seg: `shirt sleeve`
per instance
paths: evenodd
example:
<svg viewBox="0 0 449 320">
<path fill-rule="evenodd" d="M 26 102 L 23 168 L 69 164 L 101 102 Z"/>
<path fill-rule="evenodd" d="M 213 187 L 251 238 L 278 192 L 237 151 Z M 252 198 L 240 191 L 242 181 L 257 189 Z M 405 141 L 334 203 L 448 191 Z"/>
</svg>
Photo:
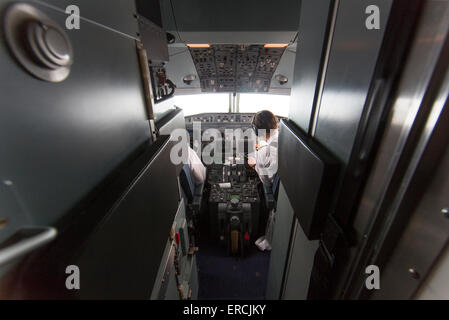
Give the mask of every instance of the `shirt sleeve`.
<svg viewBox="0 0 449 320">
<path fill-rule="evenodd" d="M 201 160 L 195 151 L 189 147 L 188 150 L 188 158 L 189 168 L 193 178 L 195 184 L 200 184 L 204 182 L 206 178 L 206 169 Z"/>
<path fill-rule="evenodd" d="M 256 159 L 257 155 L 256 154 L 256 149 L 254 144 L 249 144 L 248 149 L 248 158 L 251 157 L 255 159 Z"/>
<path fill-rule="evenodd" d="M 274 163 L 277 166 L 277 148 L 270 145 L 267 145 L 256 151 L 256 165 L 255 169 L 258 174 L 261 181 L 265 184 L 273 183 L 273 178 L 277 171 L 277 167 L 275 168 L 276 172 L 270 172 L 269 167 L 272 171 Z"/>
<path fill-rule="evenodd" d="M 269 158 L 267 155 L 267 148 L 269 148 L 269 146 L 263 146 L 256 151 L 256 164 L 255 169 L 261 181 L 265 184 L 270 183 L 270 177 L 265 173 L 264 169 L 269 166 Z"/>
</svg>

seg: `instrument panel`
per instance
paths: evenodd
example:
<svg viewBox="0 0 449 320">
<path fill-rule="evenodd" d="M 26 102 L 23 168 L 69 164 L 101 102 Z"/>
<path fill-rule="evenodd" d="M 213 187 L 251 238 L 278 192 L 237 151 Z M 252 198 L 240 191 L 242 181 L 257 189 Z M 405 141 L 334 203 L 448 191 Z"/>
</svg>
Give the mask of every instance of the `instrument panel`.
<svg viewBox="0 0 449 320">
<path fill-rule="evenodd" d="M 256 113 L 203 113 L 185 117 L 185 121 L 187 130 L 192 130 L 194 122 L 200 122 L 202 127 L 238 127 L 245 128 L 249 127 L 255 114 Z M 284 117 L 277 117 L 279 122 Z"/>
<path fill-rule="evenodd" d="M 254 170 L 249 169 L 244 165 L 219 165 L 216 164 L 208 166 L 208 182 L 211 186 L 209 202 L 214 203 L 225 203 L 235 199 L 242 203 L 251 203 L 259 201 L 259 196 L 257 188 L 257 184 L 259 180 Z"/>
<path fill-rule="evenodd" d="M 205 113 L 203 114 L 199 114 L 190 116 L 185 118 L 186 120 L 186 125 L 191 124 L 194 122 L 209 123 L 251 123 L 254 113 Z"/>
</svg>

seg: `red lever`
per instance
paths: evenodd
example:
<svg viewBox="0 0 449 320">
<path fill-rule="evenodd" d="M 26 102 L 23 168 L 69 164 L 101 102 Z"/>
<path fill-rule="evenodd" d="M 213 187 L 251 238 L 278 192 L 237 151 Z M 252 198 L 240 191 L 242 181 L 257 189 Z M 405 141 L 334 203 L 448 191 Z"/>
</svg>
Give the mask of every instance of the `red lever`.
<svg viewBox="0 0 449 320">
<path fill-rule="evenodd" d="M 180 235 L 178 231 L 175 236 L 176 240 L 176 243 L 179 244 L 180 242 Z"/>
<path fill-rule="evenodd" d="M 248 231 L 246 231 L 244 237 L 245 240 L 248 241 L 250 240 L 250 237 Z"/>
</svg>

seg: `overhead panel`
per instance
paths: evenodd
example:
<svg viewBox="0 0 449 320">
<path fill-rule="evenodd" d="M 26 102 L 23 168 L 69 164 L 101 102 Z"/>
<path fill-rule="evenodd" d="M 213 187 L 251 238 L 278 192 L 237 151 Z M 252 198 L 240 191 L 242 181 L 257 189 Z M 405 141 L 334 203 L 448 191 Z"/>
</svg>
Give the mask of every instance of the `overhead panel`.
<svg viewBox="0 0 449 320">
<path fill-rule="evenodd" d="M 211 45 L 202 47 L 189 47 L 192 58 L 200 80 L 202 92 L 268 92 L 273 75 L 285 50 L 284 47 L 267 48 L 262 45 Z"/>
</svg>

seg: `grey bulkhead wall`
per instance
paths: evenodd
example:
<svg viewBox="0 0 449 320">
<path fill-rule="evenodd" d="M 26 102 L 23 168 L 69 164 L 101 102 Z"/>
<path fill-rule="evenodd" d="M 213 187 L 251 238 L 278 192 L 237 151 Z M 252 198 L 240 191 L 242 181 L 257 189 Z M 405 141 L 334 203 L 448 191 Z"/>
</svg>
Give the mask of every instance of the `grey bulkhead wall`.
<svg viewBox="0 0 449 320">
<path fill-rule="evenodd" d="M 294 76 L 291 93 L 291 102 L 288 117 L 307 132 L 311 115 L 316 87 L 319 82 L 319 73 L 323 48 L 324 48 L 328 17 L 331 4 L 330 0 L 323 1 L 301 0 L 298 39 L 294 70 Z M 294 213 L 281 182 L 278 198 L 275 229 L 273 236 L 273 249 L 271 253 L 266 297 L 270 299 L 278 299 L 282 294 L 282 284 L 285 267 L 287 263 L 290 237 L 290 232 L 294 224 Z M 317 241 L 307 241 L 304 232 L 298 226 L 295 235 L 298 239 L 294 239 L 292 243 L 296 243 L 296 250 L 299 251 L 298 245 L 302 245 L 300 259 L 303 263 L 293 261 L 292 275 L 288 280 L 293 282 L 287 286 L 288 291 L 284 298 L 291 299 L 303 299 L 307 298 L 308 282 L 313 262 L 313 257 L 318 246 Z M 293 293 L 291 288 L 295 288 Z"/>
<path fill-rule="evenodd" d="M 24 225 L 52 225 L 143 143 L 149 139 L 149 129 L 146 115 L 142 85 L 134 39 L 138 28 L 133 16 L 135 12 L 134 1 L 120 0 L 47 0 L 28 2 L 64 27 L 67 16 L 64 12 L 67 5 L 74 4 L 79 6 L 82 18 L 79 30 L 67 30 L 74 49 L 74 63 L 69 77 L 61 83 L 51 83 L 36 79 L 21 67 L 10 54 L 2 36 L 0 40 L 0 92 L 1 98 L 0 119 L 0 213 L 10 221 L 0 234 L 0 242 Z M 13 1 L 1 1 L 0 6 L 1 13 Z"/>
<path fill-rule="evenodd" d="M 289 112 L 289 118 L 293 121 L 307 133 L 309 130 L 309 125 L 313 109 L 316 91 L 320 81 L 320 70 L 323 53 L 325 49 L 328 20 L 331 8 L 331 0 L 318 1 L 308 0 L 301 0 L 301 6 L 298 35 L 293 82 L 291 92 L 291 100 Z"/>
<path fill-rule="evenodd" d="M 316 107 L 317 116 L 315 138 L 327 148 L 346 166 L 349 160 L 375 68 L 391 6 L 392 1 L 348 0 L 340 0 L 338 8 L 335 27 L 320 105 Z M 315 10 L 321 9 L 326 13 L 329 1 L 302 0 L 294 80 L 291 96 L 290 118 L 305 131 L 309 131 L 314 112 L 315 94 L 319 81 L 319 64 L 322 57 L 323 33 L 314 23 L 319 23 L 318 18 L 327 20 L 327 16 Z M 283 299 L 303 299 L 307 297 L 308 285 L 303 282 L 310 278 L 311 266 L 318 243 L 307 240 L 299 226 L 292 244 L 292 250 L 284 287 Z M 380 10 L 380 30 L 367 30 L 365 23 L 367 16 L 365 10 L 368 5 L 377 5 Z"/>
<path fill-rule="evenodd" d="M 182 0 L 162 0 L 161 5 L 161 10 L 165 29 L 170 32 L 174 32 L 177 28 L 181 33 L 186 32 L 259 32 L 282 31 L 293 31 L 297 29 L 298 21 L 297 15 L 300 5 L 300 0 L 280 0 L 276 1 L 268 0 L 247 0 L 243 1 L 239 0 L 215 1 L 193 0 L 186 1 Z"/>
<path fill-rule="evenodd" d="M 392 3 L 392 0 L 340 0 L 335 28 L 326 76 L 318 116 L 315 135 L 316 139 L 331 151 L 344 165 L 348 163 L 354 143 L 362 114 L 365 105 L 381 47 Z M 365 13 L 366 8 L 372 5 L 378 6 L 380 15 L 380 29 L 368 30 L 365 25 L 368 14 Z"/>
</svg>

